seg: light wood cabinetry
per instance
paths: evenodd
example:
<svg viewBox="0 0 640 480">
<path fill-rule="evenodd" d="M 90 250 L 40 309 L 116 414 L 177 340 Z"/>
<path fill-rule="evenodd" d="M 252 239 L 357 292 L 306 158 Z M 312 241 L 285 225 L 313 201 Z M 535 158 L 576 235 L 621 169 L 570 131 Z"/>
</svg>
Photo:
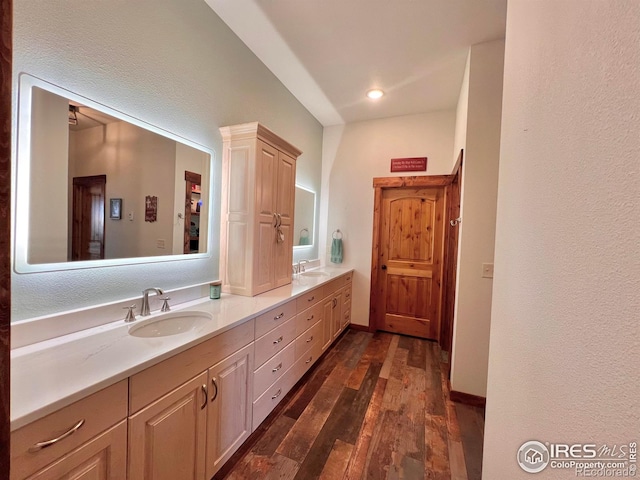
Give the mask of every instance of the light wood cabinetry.
<svg viewBox="0 0 640 480">
<path fill-rule="evenodd" d="M 209 383 L 209 402 L 207 424 L 207 445 L 206 478 L 211 478 L 225 462 L 250 435 L 252 424 L 252 413 L 253 387 L 252 382 L 254 347 L 253 342 L 209 369 L 208 373 Z"/>
<path fill-rule="evenodd" d="M 104 480 L 120 480 L 126 477 L 127 466 L 126 461 L 127 423 L 125 419 L 114 427 L 99 435 L 30 477 L 27 480 L 58 480 L 62 479 L 85 480 L 99 479 Z"/>
<path fill-rule="evenodd" d="M 257 122 L 220 128 L 224 143 L 223 150 L 221 216 L 221 246 L 220 273 L 223 291 L 241 295 L 252 296 L 291 283 L 296 159 L 302 152 Z"/>
<path fill-rule="evenodd" d="M 91 439 L 112 428 L 127 417 L 127 382 L 124 380 L 85 398 L 15 431 L 11 435 L 11 480 L 24 479 L 35 473 L 34 478 L 67 478 L 70 471 L 84 471 L 79 466 L 84 465 L 86 469 L 112 476 L 96 477 L 110 479 L 116 473 L 121 471 L 127 453 L 119 450 L 120 446 L 109 442 L 117 440 L 117 432 L 108 434 L 91 446 Z M 113 452 L 113 459 L 103 456 Z"/>
<path fill-rule="evenodd" d="M 220 467 L 251 434 L 252 376 L 253 371 L 255 322 L 251 320 L 130 377 L 130 405 L 131 409 L 129 439 L 129 480 L 200 479 L 211 478 Z M 184 377 L 196 373 L 195 377 L 166 394 L 169 385 L 184 381 Z"/>
<path fill-rule="evenodd" d="M 207 393 L 207 373 L 204 372 L 143 409 L 129 419 L 129 480 L 145 480 L 204 479 L 205 471 L 206 426 L 208 398 Z"/>
<path fill-rule="evenodd" d="M 351 273 L 311 290 L 237 326 L 13 432 L 11 439 L 11 480 L 37 479 L 42 480 L 78 479 L 129 480 L 210 479 L 272 411 L 349 323 L 351 307 Z"/>
</svg>

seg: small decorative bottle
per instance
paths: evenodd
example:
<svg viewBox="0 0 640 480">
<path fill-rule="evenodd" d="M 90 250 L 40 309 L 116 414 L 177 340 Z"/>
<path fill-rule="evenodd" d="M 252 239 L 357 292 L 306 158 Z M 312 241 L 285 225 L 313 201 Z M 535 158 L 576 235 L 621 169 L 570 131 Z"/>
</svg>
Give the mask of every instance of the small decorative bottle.
<svg viewBox="0 0 640 480">
<path fill-rule="evenodd" d="M 210 299 L 220 299 L 221 295 L 221 281 L 217 281 L 210 283 Z"/>
</svg>

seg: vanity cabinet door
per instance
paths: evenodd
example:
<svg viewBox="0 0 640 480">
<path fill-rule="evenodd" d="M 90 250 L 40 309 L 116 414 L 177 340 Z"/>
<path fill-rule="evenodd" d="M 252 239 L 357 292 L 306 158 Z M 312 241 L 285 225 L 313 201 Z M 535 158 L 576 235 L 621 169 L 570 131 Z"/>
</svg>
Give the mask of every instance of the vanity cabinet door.
<svg viewBox="0 0 640 480">
<path fill-rule="evenodd" d="M 334 294 L 333 298 L 332 307 L 332 324 L 333 322 L 332 330 L 334 340 L 341 333 L 342 329 L 342 322 L 343 300 L 343 295 L 342 291 L 339 291 Z"/>
<path fill-rule="evenodd" d="M 333 339 L 333 320 L 332 316 L 333 308 L 333 297 L 331 296 L 326 298 L 323 304 L 322 325 L 323 323 L 322 351 L 326 350 L 331 344 Z"/>
<path fill-rule="evenodd" d="M 204 372 L 141 410 L 129 418 L 129 480 L 205 480 L 205 471 L 206 423 L 208 396 L 206 387 L 208 374 Z"/>
<path fill-rule="evenodd" d="M 126 419 L 117 425 L 79 447 L 42 470 L 29 477 L 28 480 L 91 480 L 95 479 L 106 480 L 120 480 L 126 478 L 126 451 L 127 429 Z"/>
<path fill-rule="evenodd" d="M 286 285 L 291 282 L 293 255 L 293 229 L 295 198 L 295 182 L 296 160 L 282 152 L 278 152 L 277 182 L 273 187 L 276 193 L 276 212 L 278 216 L 278 226 L 276 230 L 276 238 L 274 260 L 274 279 L 275 287 Z"/>
<path fill-rule="evenodd" d="M 206 478 L 211 478 L 249 436 L 251 432 L 252 418 L 253 382 L 252 378 L 254 359 L 254 344 L 252 343 L 233 354 L 209 369 L 209 400 L 207 426 L 207 443 Z"/>
</svg>

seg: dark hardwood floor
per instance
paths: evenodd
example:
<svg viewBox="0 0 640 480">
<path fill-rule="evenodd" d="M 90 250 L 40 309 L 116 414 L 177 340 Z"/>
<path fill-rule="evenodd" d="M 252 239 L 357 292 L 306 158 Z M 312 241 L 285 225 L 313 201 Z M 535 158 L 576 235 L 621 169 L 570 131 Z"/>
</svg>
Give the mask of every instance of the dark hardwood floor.
<svg viewBox="0 0 640 480">
<path fill-rule="evenodd" d="M 483 409 L 453 403 L 449 400 L 445 364 L 441 364 L 439 347 L 433 342 L 381 332 L 374 334 L 350 329 L 303 379 L 214 478 L 219 479 L 284 479 L 307 480 L 403 479 L 468 480 L 480 479 L 484 418 Z"/>
</svg>

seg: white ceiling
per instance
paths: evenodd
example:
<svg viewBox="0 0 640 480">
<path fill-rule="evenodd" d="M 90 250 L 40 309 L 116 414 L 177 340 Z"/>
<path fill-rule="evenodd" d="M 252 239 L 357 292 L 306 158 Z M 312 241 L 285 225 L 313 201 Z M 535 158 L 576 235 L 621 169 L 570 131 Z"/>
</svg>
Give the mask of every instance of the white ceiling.
<svg viewBox="0 0 640 480">
<path fill-rule="evenodd" d="M 438 110 L 455 108 L 462 80 L 468 49 L 471 45 L 505 37 L 506 0 L 204 0 L 324 126 Z M 366 90 L 374 87 L 383 89 L 387 94 L 380 100 L 372 101 L 365 97 Z"/>
</svg>

